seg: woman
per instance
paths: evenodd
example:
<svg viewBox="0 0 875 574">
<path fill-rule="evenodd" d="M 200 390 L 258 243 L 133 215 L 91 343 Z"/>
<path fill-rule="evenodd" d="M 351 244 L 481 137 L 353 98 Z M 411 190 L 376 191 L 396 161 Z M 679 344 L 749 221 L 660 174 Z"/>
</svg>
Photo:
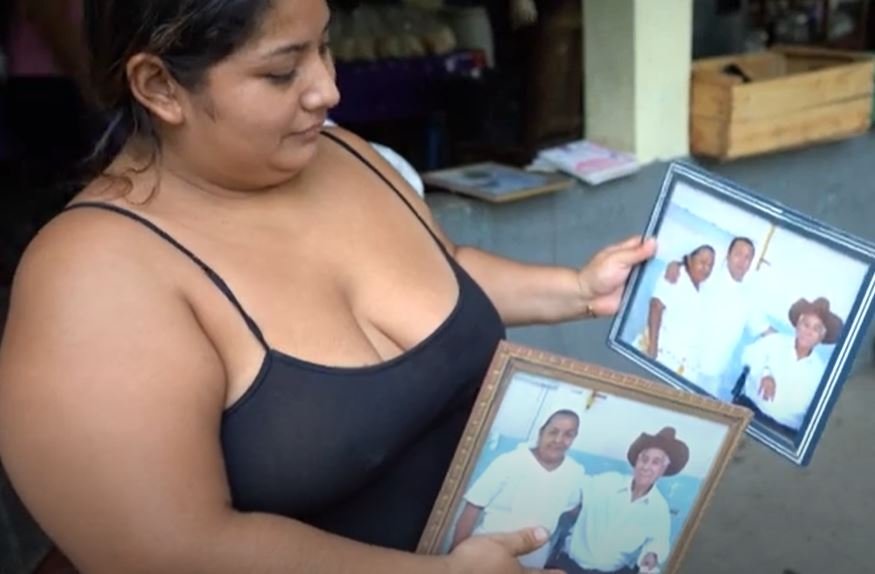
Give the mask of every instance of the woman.
<svg viewBox="0 0 875 574">
<path fill-rule="evenodd" d="M 453 547 L 457 546 L 475 533 L 508 532 L 527 527 L 542 526 L 552 533 L 563 513 L 580 505 L 582 485 L 585 477 L 584 467 L 565 455 L 579 432 L 579 417 L 574 411 L 563 409 L 552 413 L 540 427 L 534 447 L 524 443 L 517 449 L 498 457 L 483 473 L 465 494 L 465 504 L 456 526 L 453 537 Z M 522 565 L 541 568 L 547 560 L 549 549 L 546 545 L 520 558 Z"/>
<path fill-rule="evenodd" d="M 18 270 L 0 360 L 0 454 L 16 488 L 43 528 L 84 572 L 520 572 L 514 555 L 530 551 L 545 540 L 538 529 L 470 539 L 446 558 L 412 555 L 505 324 L 545 323 L 615 313 L 629 269 L 652 255 L 655 244 L 634 239 L 601 251 L 582 269 L 523 265 L 449 242 L 433 221 L 426 206 L 364 141 L 338 129 L 320 130 L 327 113 L 339 100 L 326 33 L 330 13 L 323 0 L 191 0 L 184 2 L 88 0 L 84 7 L 93 86 L 115 129 L 103 141 L 127 141 L 94 181 L 31 243 Z"/>
<path fill-rule="evenodd" d="M 844 322 L 830 310 L 830 301 L 822 297 L 810 302 L 802 297 L 789 308 L 788 317 L 795 330 L 795 336 L 779 333 L 766 335 L 745 348 L 741 362 L 750 369 L 743 390 L 736 402 L 750 408 L 762 418 L 772 423 L 788 435 L 793 436 L 799 431 L 824 374 L 826 364 L 814 351 L 819 343 L 834 344 L 840 336 Z"/>
<path fill-rule="evenodd" d="M 701 286 L 710 275 L 713 267 L 715 255 L 714 249 L 709 245 L 701 245 L 683 258 L 679 276 L 676 282 L 672 283 L 661 277 L 658 282 L 650 301 L 647 326 L 649 336 L 646 340 L 646 353 L 668 368 L 694 381 L 695 376 L 697 333 L 694 327 L 701 319 Z"/>
</svg>

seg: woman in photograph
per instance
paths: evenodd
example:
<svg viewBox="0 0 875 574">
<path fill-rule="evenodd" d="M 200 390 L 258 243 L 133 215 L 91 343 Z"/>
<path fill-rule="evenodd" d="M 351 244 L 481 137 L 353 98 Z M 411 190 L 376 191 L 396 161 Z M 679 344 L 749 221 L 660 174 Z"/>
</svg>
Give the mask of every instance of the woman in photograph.
<svg viewBox="0 0 875 574">
<path fill-rule="evenodd" d="M 696 365 L 696 351 L 698 344 L 698 330 L 702 317 L 703 298 L 701 288 L 710 275 L 714 264 L 715 252 L 711 245 L 703 244 L 684 256 L 677 280 L 671 283 L 664 277 L 660 277 L 650 301 L 646 333 L 644 340 L 646 353 L 663 365 L 681 375 L 694 380 Z"/>
<path fill-rule="evenodd" d="M 830 310 L 830 301 L 822 297 L 810 302 L 802 297 L 789 308 L 788 316 L 790 323 L 795 329 L 795 335 L 776 333 L 760 338 L 745 349 L 741 360 L 749 369 L 746 381 L 735 402 L 752 409 L 760 418 L 772 424 L 789 436 L 795 435 L 799 430 L 818 389 L 827 364 L 815 351 L 819 344 L 834 344 L 840 336 L 844 322 Z"/>
<path fill-rule="evenodd" d="M 542 526 L 552 534 L 562 514 L 577 507 L 581 499 L 581 489 L 585 476 L 584 467 L 566 454 L 577 436 L 579 428 L 579 417 L 574 411 L 562 409 L 552 413 L 540 427 L 533 444 L 524 443 L 514 450 L 496 458 L 468 490 L 464 496 L 465 504 L 454 529 L 452 546 L 455 547 L 473 535 L 512 531 L 528 527 Z M 550 548 L 545 545 L 530 554 L 520 557 L 521 565 L 532 568 L 542 568 L 547 560 Z"/>
<path fill-rule="evenodd" d="M 582 269 L 520 263 L 448 241 L 423 201 L 366 142 L 339 128 L 322 128 L 329 110 L 339 102 L 327 32 L 330 14 L 325 0 L 85 0 L 84 15 L 92 91 L 110 122 L 95 154 L 97 174 L 66 210 L 40 231 L 18 265 L 0 356 L 0 454 L 13 485 L 39 524 L 81 572 L 93 573 L 245 572 L 322 573 L 521 573 L 516 557 L 547 541 L 541 528 L 467 539 L 448 556 L 418 556 L 415 551 L 505 326 L 557 322 L 615 314 L 630 270 L 653 255 L 656 243 L 637 237 L 601 250 Z M 106 147 L 107 142 L 125 142 L 120 151 Z"/>
</svg>

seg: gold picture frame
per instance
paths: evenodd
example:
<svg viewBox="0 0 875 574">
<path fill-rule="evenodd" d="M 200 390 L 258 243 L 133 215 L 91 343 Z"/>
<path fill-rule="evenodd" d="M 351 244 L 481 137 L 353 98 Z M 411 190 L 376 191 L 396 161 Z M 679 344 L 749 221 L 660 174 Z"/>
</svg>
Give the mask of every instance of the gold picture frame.
<svg viewBox="0 0 875 574">
<path fill-rule="evenodd" d="M 559 460 L 575 461 L 583 474 L 564 475 L 579 477 L 582 503 L 575 511 L 563 511 L 554 524 L 543 524 L 552 535 L 543 552 L 546 563 L 524 564 L 529 567 L 556 567 L 557 555 L 569 559 L 577 537 L 591 540 L 599 535 L 589 512 L 613 503 L 613 494 L 599 499 L 598 486 L 614 480 L 629 485 L 628 496 L 632 505 L 635 482 L 626 478 L 646 477 L 630 465 L 633 455 L 645 474 L 642 458 L 658 451 L 645 447 L 670 436 L 675 443 L 658 443 L 676 459 L 666 467 L 644 496 L 648 508 L 663 508 L 660 497 L 670 512 L 667 542 L 664 515 L 657 513 L 651 522 L 664 543 L 665 555 L 656 557 L 658 567 L 641 572 L 671 574 L 676 571 L 718 483 L 752 415 L 747 409 L 676 389 L 633 376 L 512 343 L 500 343 L 416 551 L 425 554 L 444 554 L 450 552 L 460 516 L 470 504 L 472 484 L 483 493 L 489 467 L 516 468 L 503 463 L 517 456 L 538 458 L 549 422 L 561 411 L 574 411 L 579 431 Z M 545 504 L 528 505 L 541 511 L 555 506 L 556 499 L 567 506 L 565 493 L 557 488 L 549 470 L 543 484 L 526 484 L 527 492 L 556 495 Z M 504 531 L 483 529 L 489 520 L 494 527 L 503 517 L 513 524 L 506 506 L 490 515 L 489 504 L 482 506 L 474 534 Z M 612 544 L 628 549 L 630 542 L 611 533 L 602 535 L 604 554 L 613 556 Z M 525 476 L 530 478 L 532 465 L 526 462 Z M 540 524 L 514 524 L 506 530 Z M 635 561 L 644 560 L 644 543 Z M 676 443 L 683 442 L 686 457 Z M 502 488 L 514 481 L 505 479 Z M 599 423 L 604 427 L 592 432 Z"/>
</svg>

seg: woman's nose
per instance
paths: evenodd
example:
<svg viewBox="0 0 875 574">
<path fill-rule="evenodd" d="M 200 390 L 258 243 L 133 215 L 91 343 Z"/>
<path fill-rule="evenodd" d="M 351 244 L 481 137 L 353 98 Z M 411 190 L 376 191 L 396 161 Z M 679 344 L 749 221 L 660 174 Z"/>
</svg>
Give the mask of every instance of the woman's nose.
<svg viewBox="0 0 875 574">
<path fill-rule="evenodd" d="M 340 94 L 337 87 L 333 70 L 333 64 L 330 61 L 317 63 L 314 67 L 313 76 L 309 87 L 302 96 L 302 106 L 309 111 L 318 111 L 322 109 L 329 109 L 337 105 L 340 100 Z"/>
</svg>

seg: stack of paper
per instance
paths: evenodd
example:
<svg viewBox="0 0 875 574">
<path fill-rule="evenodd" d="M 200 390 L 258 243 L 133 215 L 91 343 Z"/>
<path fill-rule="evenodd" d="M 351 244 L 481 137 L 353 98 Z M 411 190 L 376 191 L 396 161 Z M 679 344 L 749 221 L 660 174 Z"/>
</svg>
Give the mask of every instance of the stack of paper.
<svg viewBox="0 0 875 574">
<path fill-rule="evenodd" d="M 640 165 L 633 154 L 613 150 L 585 140 L 581 140 L 540 151 L 530 169 L 541 170 L 558 170 L 573 176 L 591 185 L 597 185 L 606 181 L 618 178 L 638 171 Z"/>
</svg>

